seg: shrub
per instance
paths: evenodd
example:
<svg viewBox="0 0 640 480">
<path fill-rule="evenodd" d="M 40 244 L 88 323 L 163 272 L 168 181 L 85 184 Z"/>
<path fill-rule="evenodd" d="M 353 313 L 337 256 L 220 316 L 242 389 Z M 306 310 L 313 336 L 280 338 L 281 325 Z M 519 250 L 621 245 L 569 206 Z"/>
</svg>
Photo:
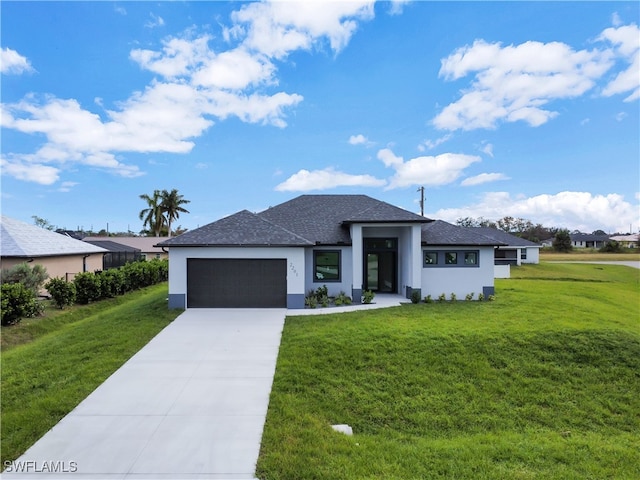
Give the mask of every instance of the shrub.
<svg viewBox="0 0 640 480">
<path fill-rule="evenodd" d="M 457 298 L 456 294 L 452 292 L 450 296 L 450 300 L 453 302 L 457 300 Z"/>
<path fill-rule="evenodd" d="M 307 297 L 305 299 L 305 305 L 306 305 L 310 308 L 315 309 L 317 306 L 317 299 L 314 292 L 312 290 Z"/>
<path fill-rule="evenodd" d="M 45 286 L 45 287 L 51 296 L 55 305 L 60 309 L 64 309 L 65 306 L 73 305 L 76 299 L 76 291 L 75 284 L 71 282 L 68 282 L 61 278 L 52 278 Z"/>
<path fill-rule="evenodd" d="M 433 302 L 432 296 L 429 294 L 424 298 L 424 302 L 429 304 Z"/>
<path fill-rule="evenodd" d="M 364 292 L 363 293 L 363 303 L 368 304 L 370 304 L 372 301 L 375 295 L 374 291 L 368 290 Z"/>
<path fill-rule="evenodd" d="M 411 299 L 412 303 L 416 304 L 420 302 L 420 292 L 417 290 L 413 290 L 411 294 Z"/>
<path fill-rule="evenodd" d="M 345 292 L 341 291 L 335 298 L 333 303 L 337 306 L 346 305 L 350 305 L 352 302 L 351 298 L 347 296 Z"/>
<path fill-rule="evenodd" d="M 620 253 L 624 251 L 624 250 L 620 243 L 614 240 L 609 240 L 611 241 L 606 242 L 604 246 L 599 249 L 600 252 L 607 253 Z"/>
<path fill-rule="evenodd" d="M 478 296 L 478 301 L 484 301 L 485 298 L 483 293 L 479 293 Z"/>
<path fill-rule="evenodd" d="M 557 232 L 555 237 L 553 241 L 553 250 L 560 252 L 568 252 L 572 250 L 572 245 L 569 231 L 565 229 L 562 229 Z"/>
<path fill-rule="evenodd" d="M 447 301 L 446 300 L 446 295 L 445 293 L 441 293 L 438 297 L 438 301 L 441 302 Z"/>
<path fill-rule="evenodd" d="M 1 286 L 1 303 L 0 307 L 1 313 L 1 319 L 0 321 L 2 325 L 13 325 L 19 323 L 23 317 L 31 317 L 35 316 L 42 311 L 41 307 L 37 301 L 35 293 L 31 290 L 21 283 L 3 283 Z"/>
<path fill-rule="evenodd" d="M 470 293 L 465 296 L 465 300 L 468 301 L 472 301 L 474 296 L 474 293 Z"/>
<path fill-rule="evenodd" d="M 39 293 L 48 277 L 48 274 L 44 266 L 36 264 L 31 268 L 27 262 L 23 262 L 9 269 L 3 269 L 1 273 L 1 283 L 20 283 L 30 290 L 36 295 Z"/>
<path fill-rule="evenodd" d="M 124 294 L 126 290 L 125 285 L 125 273 L 120 269 L 119 268 L 102 271 L 96 274 L 100 278 L 101 298 L 112 298 L 118 295 Z"/>
<path fill-rule="evenodd" d="M 76 298 L 78 303 L 83 304 L 87 304 L 93 301 L 95 301 L 101 298 L 101 285 L 100 278 L 92 272 L 84 272 L 76 275 L 73 281 L 76 289 Z"/>
</svg>

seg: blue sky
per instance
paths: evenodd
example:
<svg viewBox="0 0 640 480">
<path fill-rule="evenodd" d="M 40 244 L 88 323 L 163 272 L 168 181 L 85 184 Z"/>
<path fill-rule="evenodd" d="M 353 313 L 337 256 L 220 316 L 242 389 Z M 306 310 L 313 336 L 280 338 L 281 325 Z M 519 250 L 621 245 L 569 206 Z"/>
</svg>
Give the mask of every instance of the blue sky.
<svg viewBox="0 0 640 480">
<path fill-rule="evenodd" d="M 258 211 L 306 193 L 362 193 L 419 213 L 419 187 L 426 187 L 425 216 L 451 221 L 468 216 L 496 220 L 510 214 L 550 227 L 617 232 L 638 231 L 640 220 L 640 8 L 638 2 L 203 2 L 1 2 L 2 214 L 31 223 L 34 214 L 61 228 L 140 232 L 142 225 L 137 214 L 146 206 L 138 195 L 174 187 L 191 202 L 176 223 L 190 230 L 242 209 Z"/>
</svg>

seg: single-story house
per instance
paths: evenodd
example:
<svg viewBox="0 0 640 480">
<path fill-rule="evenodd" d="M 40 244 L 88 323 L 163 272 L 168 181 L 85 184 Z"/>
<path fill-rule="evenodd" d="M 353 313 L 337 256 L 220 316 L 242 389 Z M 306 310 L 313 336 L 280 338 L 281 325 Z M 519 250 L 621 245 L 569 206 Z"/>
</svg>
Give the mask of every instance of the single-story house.
<svg viewBox="0 0 640 480">
<path fill-rule="evenodd" d="M 63 278 L 70 281 L 77 273 L 102 269 L 103 257 L 107 250 L 97 246 L 51 231 L 13 219 L 3 215 L 0 222 L 1 226 L 1 238 L 0 267 L 4 270 L 24 262 L 39 264 L 45 267 L 50 278 Z"/>
<path fill-rule="evenodd" d="M 571 233 L 570 235 L 572 247 L 577 248 L 591 248 L 598 249 L 604 247 L 609 240 L 609 235 L 594 234 L 576 233 Z"/>
<path fill-rule="evenodd" d="M 483 293 L 486 297 L 494 293 L 494 246 L 502 244 L 470 229 L 432 220 L 364 195 L 303 195 L 258 213 L 245 210 L 172 238 L 159 242 L 158 246 L 169 251 L 169 308 L 250 307 L 304 308 L 306 293 L 326 285 L 331 296 L 344 292 L 356 303 L 361 302 L 363 292 L 369 290 L 379 293 L 401 294 L 409 298 L 416 291 L 421 297 L 455 293 L 458 298 L 464 299 L 466 295 Z"/>
<path fill-rule="evenodd" d="M 630 234 L 626 235 L 618 235 L 610 237 L 609 239 L 617 242 L 624 248 L 636 248 L 640 245 L 639 240 L 639 234 Z"/>
<path fill-rule="evenodd" d="M 123 245 L 129 248 L 121 250 L 123 251 L 129 251 L 132 249 L 139 251 L 140 253 L 139 259 L 143 260 L 160 259 L 167 259 L 169 254 L 156 244 L 164 239 L 163 238 L 157 237 L 118 236 L 89 236 L 82 239 L 82 240 L 90 243 L 101 242 L 111 242 Z"/>
<path fill-rule="evenodd" d="M 481 234 L 505 244 L 500 246 L 495 249 L 495 265 L 507 265 L 538 264 L 541 245 L 505 232 L 501 230 L 489 227 L 476 227 L 476 230 Z"/>
</svg>

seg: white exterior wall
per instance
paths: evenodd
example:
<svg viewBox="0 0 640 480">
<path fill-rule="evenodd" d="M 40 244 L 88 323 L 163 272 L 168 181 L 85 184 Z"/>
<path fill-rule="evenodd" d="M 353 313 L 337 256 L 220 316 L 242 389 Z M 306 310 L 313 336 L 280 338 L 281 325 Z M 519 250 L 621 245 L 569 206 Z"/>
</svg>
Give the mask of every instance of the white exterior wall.
<svg viewBox="0 0 640 480">
<path fill-rule="evenodd" d="M 526 247 L 526 252 L 527 258 L 523 260 L 522 261 L 523 264 L 538 264 L 539 262 L 539 256 L 540 248 L 534 247 Z"/>
<path fill-rule="evenodd" d="M 325 285 L 327 286 L 329 296 L 337 296 L 341 291 L 351 298 L 352 292 L 353 279 L 352 270 L 352 251 L 351 247 L 341 247 L 319 246 L 305 249 L 305 293 L 311 290 L 314 290 Z M 315 281 L 314 276 L 314 251 L 341 251 L 341 282 Z"/>
<path fill-rule="evenodd" d="M 169 296 L 176 295 L 183 295 L 186 300 L 187 286 L 187 258 L 193 258 L 248 259 L 252 258 L 261 259 L 287 259 L 287 294 L 305 294 L 305 248 L 269 247 L 174 247 L 169 249 Z"/>
<path fill-rule="evenodd" d="M 494 285 L 494 252 L 493 247 L 483 247 L 471 246 L 467 247 L 457 246 L 455 247 L 423 247 L 422 251 L 436 251 L 440 252 L 451 251 L 463 252 L 468 251 L 479 251 L 479 258 L 478 267 L 451 266 L 439 265 L 422 268 L 422 298 L 430 295 L 435 301 L 442 292 L 450 300 L 451 293 L 455 293 L 458 300 L 464 300 L 466 295 L 472 293 L 476 301 L 479 293 L 484 292 L 488 287 L 492 292 Z"/>
</svg>

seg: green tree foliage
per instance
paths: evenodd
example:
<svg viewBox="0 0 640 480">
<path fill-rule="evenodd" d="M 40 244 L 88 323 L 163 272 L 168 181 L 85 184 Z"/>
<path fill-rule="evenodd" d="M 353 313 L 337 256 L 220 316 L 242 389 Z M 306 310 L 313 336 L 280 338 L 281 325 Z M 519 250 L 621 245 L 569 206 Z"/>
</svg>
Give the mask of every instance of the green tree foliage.
<svg viewBox="0 0 640 480">
<path fill-rule="evenodd" d="M 169 192 L 163 189 L 161 208 L 163 213 L 164 213 L 167 224 L 168 232 L 168 236 L 171 237 L 171 226 L 173 221 L 179 218 L 179 213 L 190 213 L 182 206 L 191 202 L 184 199 L 183 195 L 178 194 L 177 189 L 173 189 Z"/>
<path fill-rule="evenodd" d="M 561 229 L 557 231 L 557 232 L 553 241 L 553 247 L 555 251 L 562 252 L 568 252 L 572 250 L 571 240 L 569 231 L 565 229 Z"/>
<path fill-rule="evenodd" d="M 32 268 L 27 262 L 23 262 L 9 269 L 3 269 L 0 275 L 0 281 L 3 283 L 21 283 L 28 289 L 32 291 L 34 295 L 38 295 L 48 277 L 48 274 L 45 267 L 39 264 L 35 264 Z"/>
<path fill-rule="evenodd" d="M 162 209 L 162 192 L 159 190 L 154 190 L 153 194 L 150 196 L 146 194 L 139 195 L 141 199 L 147 201 L 147 208 L 143 209 L 139 214 L 140 220 L 143 220 L 143 227 L 147 227 L 156 237 L 159 237 L 165 221 Z"/>
<path fill-rule="evenodd" d="M 73 281 L 76 291 L 76 299 L 79 304 L 87 304 L 93 301 L 95 301 L 101 298 L 101 285 L 100 278 L 95 274 L 91 272 L 83 272 L 76 275 Z"/>
<path fill-rule="evenodd" d="M 41 309 L 33 291 L 26 287 L 21 283 L 3 283 L 1 286 L 1 303 L 0 307 L 1 315 L 1 325 L 13 325 L 19 323 L 23 317 L 33 317 L 40 313 Z"/>
<path fill-rule="evenodd" d="M 604 246 L 599 249 L 600 252 L 607 253 L 620 253 L 624 251 L 622 245 L 618 242 L 614 240 L 610 240 L 606 242 Z"/>
<path fill-rule="evenodd" d="M 51 296 L 54 303 L 59 309 L 63 309 L 67 306 L 70 306 L 74 304 L 76 299 L 76 293 L 75 284 L 72 282 L 68 282 L 61 278 L 54 278 L 45 284 L 45 287 Z"/>
<path fill-rule="evenodd" d="M 180 213 L 190 213 L 182 206 L 191 202 L 185 199 L 183 195 L 179 194 L 177 188 L 170 191 L 164 190 L 155 190 L 151 196 L 143 194 L 139 197 L 147 202 L 147 208 L 143 209 L 139 214 L 139 218 L 143 221 L 143 227 L 148 227 L 148 231 L 152 232 L 158 238 L 166 227 L 168 237 L 171 237 L 172 231 L 172 223 L 179 218 Z"/>
</svg>

